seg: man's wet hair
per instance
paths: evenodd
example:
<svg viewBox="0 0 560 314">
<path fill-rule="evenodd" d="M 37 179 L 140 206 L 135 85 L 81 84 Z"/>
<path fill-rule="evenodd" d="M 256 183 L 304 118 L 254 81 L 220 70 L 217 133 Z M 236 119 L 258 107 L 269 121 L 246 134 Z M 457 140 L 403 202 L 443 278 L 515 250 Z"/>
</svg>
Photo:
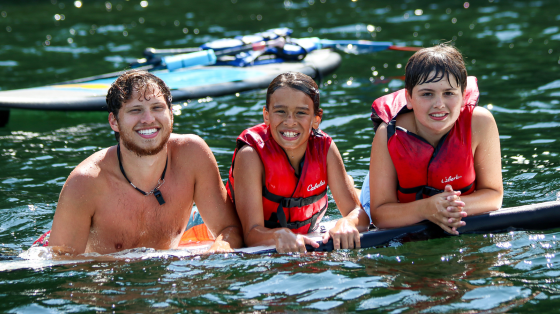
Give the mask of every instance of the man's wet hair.
<svg viewBox="0 0 560 314">
<path fill-rule="evenodd" d="M 314 80 L 310 77 L 302 73 L 298 72 L 287 72 L 277 76 L 269 85 L 267 90 L 266 101 L 266 110 L 269 110 L 270 103 L 270 99 L 273 93 L 277 90 L 284 87 L 288 87 L 302 92 L 308 96 L 313 102 L 314 115 L 321 115 L 322 113 L 320 110 L 320 95 L 318 86 Z"/>
<path fill-rule="evenodd" d="M 108 112 L 113 114 L 118 121 L 118 114 L 124 102 L 129 101 L 135 91 L 138 91 L 139 99 L 150 100 L 149 96 L 145 93 L 152 88 L 157 86 L 159 89 L 159 94 L 155 96 L 163 95 L 165 99 L 167 106 L 171 109 L 172 98 L 170 90 L 163 80 L 156 76 L 148 72 L 139 70 L 129 70 L 119 76 L 115 82 L 113 82 L 107 93 L 106 100 Z M 118 142 L 119 140 L 119 133 L 115 131 L 115 137 Z"/>
<path fill-rule="evenodd" d="M 409 94 L 412 95 L 413 87 L 426 83 L 438 82 L 445 78 L 452 87 L 450 73 L 456 78 L 456 85 L 461 87 L 462 94 L 467 86 L 467 72 L 462 55 L 455 47 L 451 46 L 446 43 L 442 43 L 433 47 L 421 49 L 410 58 L 406 66 L 405 87 Z M 429 75 L 433 72 L 435 72 L 433 76 Z"/>
</svg>

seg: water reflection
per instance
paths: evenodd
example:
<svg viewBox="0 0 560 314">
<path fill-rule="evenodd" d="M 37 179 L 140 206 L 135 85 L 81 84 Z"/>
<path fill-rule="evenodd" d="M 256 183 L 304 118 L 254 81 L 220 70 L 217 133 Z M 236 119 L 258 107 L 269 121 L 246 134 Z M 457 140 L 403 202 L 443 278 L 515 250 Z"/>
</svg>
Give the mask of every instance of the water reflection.
<svg viewBox="0 0 560 314">
<path fill-rule="evenodd" d="M 165 1 L 50 1 L 42 2 L 3 1 L 0 7 L 0 85 L 1 90 L 38 86 L 122 69 L 147 47 L 194 47 L 209 40 L 251 33 L 275 27 L 293 27 L 295 37 L 317 36 L 332 39 L 371 39 L 413 46 L 428 46 L 443 40 L 452 40 L 465 55 L 469 74 L 478 76 L 481 93 L 480 104 L 492 111 L 500 129 L 506 207 L 558 199 L 560 161 L 557 148 L 560 84 L 556 74 L 559 66 L 560 14 L 556 1 L 507 1 L 451 2 L 409 1 L 401 4 L 390 1 L 312 0 L 268 2 L 207 0 L 203 2 Z M 398 244 L 382 248 L 300 256 L 225 256 L 199 257 L 170 255 L 117 261 L 74 263 L 52 266 L 40 260 L 19 269 L 15 261 L 0 261 L 0 311 L 146 311 L 146 307 L 158 311 L 351 311 L 438 312 L 551 310 L 559 293 L 558 245 L 555 231 L 537 232 L 517 232 L 495 235 L 472 235 Z M 115 144 L 104 113 L 72 113 L 13 111 L 10 124 L 0 130 L 0 196 L 0 256 L 18 256 L 38 235 L 49 229 L 62 183 L 73 168 L 95 150 Z M 393 51 L 367 55 L 344 55 L 341 68 L 321 82 L 321 100 L 325 112 L 322 128 L 334 138 L 350 173 L 358 185 L 368 170 L 372 133 L 369 117 L 371 101 L 402 86 L 402 77 L 410 52 Z M 209 143 L 218 161 L 222 178 L 226 178 L 235 139 L 244 128 L 262 121 L 263 90 L 210 99 L 205 97 L 175 104 L 175 132 L 199 134 Z M 327 215 L 335 219 L 337 211 L 332 204 Z"/>
</svg>

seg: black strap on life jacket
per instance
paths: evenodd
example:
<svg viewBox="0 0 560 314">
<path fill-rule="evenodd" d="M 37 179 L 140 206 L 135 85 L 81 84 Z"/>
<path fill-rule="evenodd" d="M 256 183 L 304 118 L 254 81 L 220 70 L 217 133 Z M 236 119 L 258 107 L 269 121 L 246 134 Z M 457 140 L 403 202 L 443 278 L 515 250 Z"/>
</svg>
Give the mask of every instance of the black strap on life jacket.
<svg viewBox="0 0 560 314">
<path fill-rule="evenodd" d="M 423 195 L 427 195 L 429 197 L 439 194 L 444 192 L 444 190 L 440 190 L 429 186 L 424 185 L 411 188 L 402 188 L 399 183 L 397 186 L 398 191 L 399 191 L 404 194 L 416 194 L 416 198 L 414 199 L 418 200 L 423 199 Z M 464 193 L 470 190 L 474 184 L 474 182 L 465 188 L 458 190 L 462 193 Z"/>
<path fill-rule="evenodd" d="M 273 202 L 279 203 L 276 213 L 272 213 L 269 219 L 265 221 L 265 227 L 270 228 L 275 228 L 282 227 L 292 229 L 297 229 L 306 225 L 311 224 L 309 230 L 310 232 L 314 230 L 318 218 L 322 216 L 328 207 L 328 203 L 318 212 L 311 217 L 303 221 L 291 221 L 288 224 L 284 208 L 301 207 L 313 204 L 323 198 L 327 192 L 327 188 L 320 194 L 304 198 L 289 198 L 276 195 L 267 190 L 263 185 L 262 196 Z"/>
</svg>

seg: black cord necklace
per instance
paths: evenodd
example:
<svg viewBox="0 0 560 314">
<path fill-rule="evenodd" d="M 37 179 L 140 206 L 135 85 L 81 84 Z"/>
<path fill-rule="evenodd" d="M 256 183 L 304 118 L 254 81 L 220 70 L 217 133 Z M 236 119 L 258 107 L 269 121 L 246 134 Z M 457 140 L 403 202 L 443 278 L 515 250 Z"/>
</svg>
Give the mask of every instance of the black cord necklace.
<svg viewBox="0 0 560 314">
<path fill-rule="evenodd" d="M 157 200 L 160 205 L 166 204 L 165 203 L 165 201 L 162 195 L 161 191 L 159 191 L 159 189 L 165 182 L 164 178 L 166 173 L 168 161 L 167 157 L 166 160 L 166 164 L 160 179 L 159 178 L 158 183 L 154 189 L 147 193 L 135 186 L 128 178 L 123 168 L 120 155 L 120 142 L 117 147 L 117 154 L 120 168 L 121 172 L 126 179 L 135 189 L 141 193 L 146 196 L 151 195 L 153 194 Z"/>
</svg>

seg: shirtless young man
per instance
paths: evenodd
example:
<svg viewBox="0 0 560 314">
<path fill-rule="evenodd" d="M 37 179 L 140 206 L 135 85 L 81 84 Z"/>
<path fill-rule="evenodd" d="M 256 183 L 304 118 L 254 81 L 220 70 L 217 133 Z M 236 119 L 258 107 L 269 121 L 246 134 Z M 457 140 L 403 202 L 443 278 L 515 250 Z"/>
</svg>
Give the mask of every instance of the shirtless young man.
<svg viewBox="0 0 560 314">
<path fill-rule="evenodd" d="M 107 97 L 109 115 L 108 119 L 118 141 L 118 145 L 97 152 L 78 165 L 69 176 L 61 192 L 54 219 L 49 244 L 55 252 L 75 254 L 94 252 L 105 254 L 137 247 L 146 247 L 158 249 L 176 249 L 187 225 L 194 201 L 207 226 L 217 238 L 210 251 L 229 251 L 242 245 L 240 224 L 221 180 L 217 164 L 211 150 L 199 136 L 172 134 L 173 118 L 170 91 L 163 81 L 150 73 L 139 71 L 128 71 L 119 77 L 110 88 Z"/>
</svg>

